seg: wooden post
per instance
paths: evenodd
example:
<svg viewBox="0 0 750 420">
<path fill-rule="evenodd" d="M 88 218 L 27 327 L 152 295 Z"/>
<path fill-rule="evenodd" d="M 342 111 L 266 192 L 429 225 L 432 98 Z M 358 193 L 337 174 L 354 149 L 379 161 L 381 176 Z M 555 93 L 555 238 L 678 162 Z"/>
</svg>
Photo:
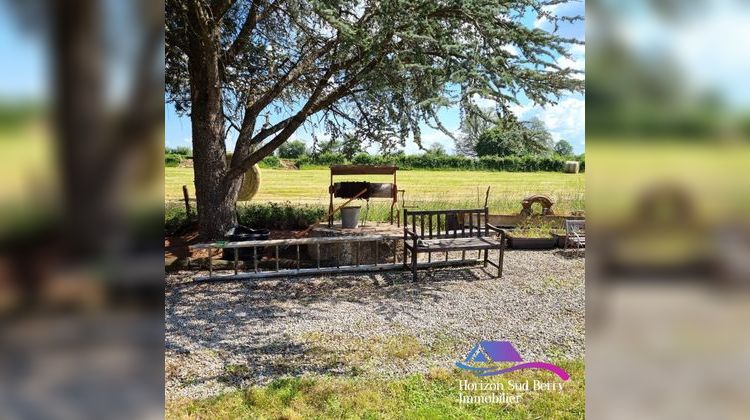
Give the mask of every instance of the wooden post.
<svg viewBox="0 0 750 420">
<path fill-rule="evenodd" d="M 333 226 L 333 217 L 334 209 L 333 205 L 334 191 L 333 174 L 333 170 L 331 169 L 329 189 L 329 205 L 328 222 L 328 226 L 329 228 Z"/>
<path fill-rule="evenodd" d="M 185 205 L 187 217 L 190 218 L 191 211 L 190 207 L 189 198 L 189 194 L 188 189 L 186 185 L 183 185 L 182 188 Z"/>
</svg>

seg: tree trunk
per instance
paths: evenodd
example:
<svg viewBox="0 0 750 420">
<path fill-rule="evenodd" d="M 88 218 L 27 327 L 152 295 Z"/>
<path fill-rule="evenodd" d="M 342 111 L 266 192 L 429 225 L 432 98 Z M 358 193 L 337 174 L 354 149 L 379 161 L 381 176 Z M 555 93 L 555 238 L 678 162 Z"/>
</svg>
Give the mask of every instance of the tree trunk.
<svg viewBox="0 0 750 420">
<path fill-rule="evenodd" d="M 222 94 L 219 69 L 220 41 L 220 33 L 217 25 L 209 33 L 193 30 L 189 58 L 189 66 L 191 86 L 191 115 L 194 170 L 199 232 L 203 240 L 213 240 L 221 238 L 236 222 L 234 207 L 242 178 L 232 181 L 226 181 L 227 164 L 226 153 Z M 197 13 L 192 17 L 191 28 L 205 27 L 205 22 L 198 21 L 205 18 Z"/>
<path fill-rule="evenodd" d="M 53 39 L 55 43 L 53 63 L 57 80 L 55 84 L 55 127 L 58 134 L 57 152 L 60 166 L 64 205 L 65 237 L 67 252 L 76 259 L 106 253 L 104 246 L 115 223 L 111 209 L 113 172 L 102 173 L 96 170 L 108 143 L 103 124 L 105 119 L 103 95 L 102 52 L 97 43 L 100 39 L 100 10 L 98 2 L 89 0 L 80 0 L 71 4 L 63 5 L 56 3 Z"/>
</svg>

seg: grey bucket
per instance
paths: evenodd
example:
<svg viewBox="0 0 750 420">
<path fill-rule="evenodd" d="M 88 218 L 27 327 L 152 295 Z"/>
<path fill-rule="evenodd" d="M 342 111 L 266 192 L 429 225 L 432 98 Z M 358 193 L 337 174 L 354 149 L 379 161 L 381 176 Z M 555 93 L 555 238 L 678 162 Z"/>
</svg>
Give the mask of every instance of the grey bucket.
<svg viewBox="0 0 750 420">
<path fill-rule="evenodd" d="M 360 206 L 348 206 L 341 209 L 342 224 L 342 228 L 356 228 L 358 224 L 359 213 L 360 211 Z"/>
</svg>

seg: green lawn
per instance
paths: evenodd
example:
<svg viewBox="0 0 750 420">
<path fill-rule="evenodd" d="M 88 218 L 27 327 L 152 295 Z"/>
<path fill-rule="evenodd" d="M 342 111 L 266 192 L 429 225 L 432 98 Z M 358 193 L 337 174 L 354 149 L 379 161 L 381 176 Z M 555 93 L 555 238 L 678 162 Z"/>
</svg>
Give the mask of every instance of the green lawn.
<svg viewBox="0 0 750 420">
<path fill-rule="evenodd" d="M 523 370 L 493 377 L 481 378 L 458 371 L 437 370 L 393 380 L 367 379 L 359 377 L 343 377 L 335 378 L 324 376 L 279 379 L 266 386 L 249 388 L 202 400 L 177 400 L 166 403 L 166 418 L 178 419 L 187 418 L 213 419 L 234 418 L 259 419 L 326 419 L 330 418 L 363 419 L 451 419 L 468 418 L 501 419 L 536 418 L 574 419 L 585 418 L 585 376 L 583 360 L 558 362 L 572 377 L 564 383 L 562 391 L 514 391 L 509 389 L 509 380 L 516 383 L 529 381 L 531 389 L 535 380 L 560 383 L 560 379 L 547 371 Z M 522 396 L 519 403 L 458 404 L 460 392 L 473 396 L 503 393 Z M 471 382 L 498 382 L 505 386 L 506 391 L 461 391 L 458 384 L 462 379 Z"/>
<path fill-rule="evenodd" d="M 570 174 L 543 172 L 527 173 L 510 172 L 405 170 L 398 173 L 398 189 L 406 189 L 406 204 L 427 208 L 472 207 L 483 204 L 486 187 L 491 186 L 489 206 L 492 212 L 517 213 L 521 208 L 520 201 L 527 196 L 535 194 L 549 195 L 556 203 L 554 208 L 559 214 L 584 209 L 584 174 Z M 261 189 L 253 201 L 284 201 L 327 204 L 328 197 L 329 173 L 327 169 L 286 170 L 282 169 L 261 169 Z M 165 168 L 165 200 L 178 200 L 182 198 L 182 185 L 188 185 L 191 197 L 194 197 L 192 168 Z M 336 177 L 336 181 L 353 180 L 367 180 L 375 182 L 390 182 L 392 176 L 346 177 Z M 372 200 L 373 209 L 379 214 L 386 209 L 382 200 Z"/>
</svg>

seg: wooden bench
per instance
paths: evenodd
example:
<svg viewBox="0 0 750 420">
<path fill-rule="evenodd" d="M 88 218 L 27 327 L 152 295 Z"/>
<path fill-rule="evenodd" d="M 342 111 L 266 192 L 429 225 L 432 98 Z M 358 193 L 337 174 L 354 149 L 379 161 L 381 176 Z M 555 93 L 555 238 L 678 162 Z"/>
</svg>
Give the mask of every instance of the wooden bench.
<svg viewBox="0 0 750 420">
<path fill-rule="evenodd" d="M 574 246 L 578 249 L 585 248 L 585 220 L 565 220 L 566 234 L 564 248 L 565 250 L 569 245 Z"/>
<path fill-rule="evenodd" d="M 484 250 L 483 262 L 485 267 L 489 264 L 497 268 L 498 272 L 498 278 L 502 276 L 502 272 L 504 248 L 504 231 L 486 222 L 488 218 L 488 208 L 482 209 L 434 210 L 412 211 L 404 208 L 404 267 L 409 268 L 408 252 L 411 256 L 410 263 L 414 281 L 417 279 L 417 261 L 419 253 L 427 253 L 431 262 L 432 253 L 445 253 L 447 262 L 449 251 L 461 251 L 463 261 L 467 251 L 478 251 L 480 257 Z M 489 261 L 488 254 L 491 249 L 499 249 L 499 255 L 497 263 Z"/>
</svg>

